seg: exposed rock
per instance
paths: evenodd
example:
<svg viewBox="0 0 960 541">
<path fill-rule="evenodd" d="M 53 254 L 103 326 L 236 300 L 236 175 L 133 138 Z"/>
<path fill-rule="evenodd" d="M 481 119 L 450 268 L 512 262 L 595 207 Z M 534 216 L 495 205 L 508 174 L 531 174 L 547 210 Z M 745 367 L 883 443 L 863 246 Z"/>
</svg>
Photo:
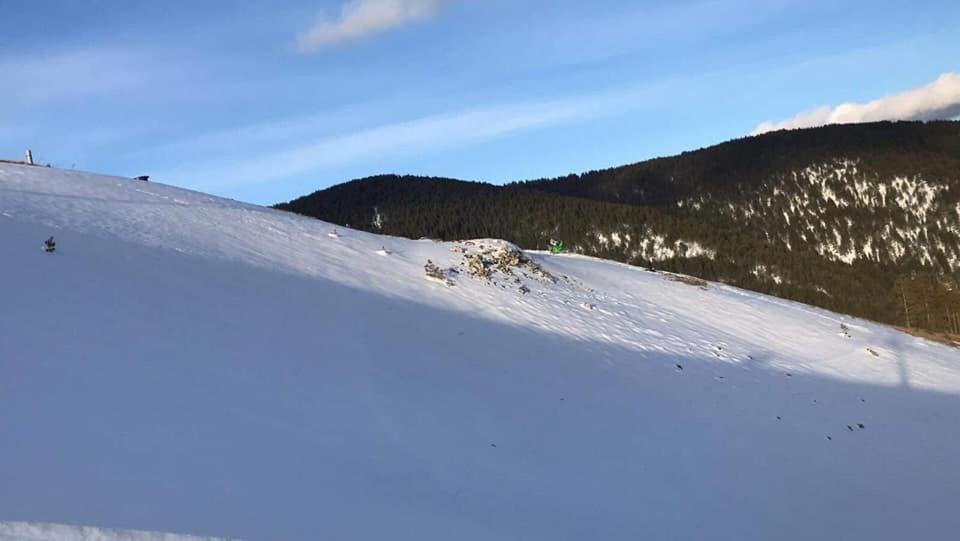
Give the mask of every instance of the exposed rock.
<svg viewBox="0 0 960 541">
<path fill-rule="evenodd" d="M 684 275 L 661 273 L 664 276 L 669 280 L 701 288 L 705 290 L 708 289 L 708 282 L 702 279 L 695 277 Z"/>
<path fill-rule="evenodd" d="M 488 267 L 488 264 L 480 253 L 467 253 L 464 257 L 467 264 L 469 274 L 476 278 L 489 279 L 491 273 Z"/>
<path fill-rule="evenodd" d="M 550 283 L 556 283 L 556 279 L 528 257 L 520 250 L 512 245 L 502 246 L 493 246 L 482 243 L 478 245 L 470 241 L 466 241 L 461 244 L 454 245 L 450 250 L 456 253 L 463 253 L 463 259 L 460 265 L 464 267 L 469 276 L 487 281 L 502 288 L 507 288 L 510 283 L 519 286 L 517 290 L 521 294 L 529 293 L 530 289 L 523 285 L 522 277 Z"/>
<path fill-rule="evenodd" d="M 445 275 L 443 271 L 438 267 L 432 261 L 428 259 L 424 267 L 425 272 L 427 279 L 441 283 L 449 287 L 455 285 L 453 281 Z"/>
</svg>

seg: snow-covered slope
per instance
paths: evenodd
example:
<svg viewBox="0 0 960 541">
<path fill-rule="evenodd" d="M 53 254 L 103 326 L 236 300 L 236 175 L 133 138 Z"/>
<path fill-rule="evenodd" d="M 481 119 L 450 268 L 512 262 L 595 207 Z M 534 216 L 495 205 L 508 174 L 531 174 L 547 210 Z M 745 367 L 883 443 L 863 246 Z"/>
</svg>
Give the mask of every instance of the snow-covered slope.
<svg viewBox="0 0 960 541">
<path fill-rule="evenodd" d="M 511 261 L 509 244 L 491 240 L 462 243 L 413 241 L 339 229 L 322 222 L 161 185 L 59 170 L 0 163 L 0 520 L 63 523 L 256 539 L 855 539 L 950 538 L 960 527 L 954 504 L 960 496 L 960 353 L 863 321 L 716 284 L 691 285 L 662 274 L 584 257 L 531 254 L 532 262 Z M 452 286 L 425 278 L 424 266 L 429 258 Z M 472 277 L 469 268 L 485 257 L 490 278 Z M 39 243 L 54 234 L 59 249 L 46 255 Z"/>
</svg>

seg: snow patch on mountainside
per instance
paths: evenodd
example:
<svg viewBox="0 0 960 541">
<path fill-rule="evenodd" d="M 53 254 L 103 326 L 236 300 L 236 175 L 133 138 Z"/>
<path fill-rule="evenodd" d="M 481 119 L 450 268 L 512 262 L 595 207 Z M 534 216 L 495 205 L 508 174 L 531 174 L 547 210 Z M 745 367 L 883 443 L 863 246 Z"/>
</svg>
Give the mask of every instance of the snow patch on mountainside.
<svg viewBox="0 0 960 541">
<path fill-rule="evenodd" d="M 778 285 L 782 284 L 784 280 L 782 276 L 767 266 L 766 265 L 758 264 L 752 270 L 752 274 L 758 278 L 764 280 L 768 280 L 773 282 Z"/>
<path fill-rule="evenodd" d="M 608 233 L 597 231 L 593 233 L 599 248 L 606 249 L 621 249 L 628 254 L 631 261 L 641 261 L 656 262 L 679 258 L 693 258 L 702 257 L 713 259 L 716 255 L 715 250 L 708 248 L 697 242 L 680 239 L 671 240 L 659 234 L 647 230 L 636 237 L 638 243 L 634 244 L 635 237 L 631 233 L 613 231 Z"/>
<path fill-rule="evenodd" d="M 941 259 L 952 269 L 960 268 L 960 208 L 945 201 L 947 184 L 933 182 L 918 175 L 910 177 L 879 178 L 856 159 L 839 158 L 825 163 L 817 163 L 770 179 L 761 186 L 752 200 L 743 204 L 715 203 L 718 213 L 760 229 L 772 229 L 781 233 L 765 236 L 791 249 L 788 232 L 792 231 L 821 255 L 831 260 L 851 264 L 861 259 L 879 262 L 896 263 L 912 255 L 925 265 L 933 265 Z M 704 195 L 684 202 L 686 206 L 700 208 L 710 203 L 710 196 Z M 776 218 L 778 224 L 771 228 L 767 218 Z M 837 219 L 839 212 L 846 215 Z"/>
</svg>

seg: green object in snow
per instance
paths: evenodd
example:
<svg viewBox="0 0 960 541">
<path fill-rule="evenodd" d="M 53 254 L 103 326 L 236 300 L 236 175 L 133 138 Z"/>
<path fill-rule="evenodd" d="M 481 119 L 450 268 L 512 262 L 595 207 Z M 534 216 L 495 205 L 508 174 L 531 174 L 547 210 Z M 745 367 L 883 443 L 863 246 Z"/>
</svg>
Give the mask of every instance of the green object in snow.
<svg viewBox="0 0 960 541">
<path fill-rule="evenodd" d="M 557 254 L 561 253 L 565 250 L 564 248 L 564 244 L 562 240 L 557 240 L 551 239 L 550 244 L 550 252 L 553 254 Z"/>
</svg>

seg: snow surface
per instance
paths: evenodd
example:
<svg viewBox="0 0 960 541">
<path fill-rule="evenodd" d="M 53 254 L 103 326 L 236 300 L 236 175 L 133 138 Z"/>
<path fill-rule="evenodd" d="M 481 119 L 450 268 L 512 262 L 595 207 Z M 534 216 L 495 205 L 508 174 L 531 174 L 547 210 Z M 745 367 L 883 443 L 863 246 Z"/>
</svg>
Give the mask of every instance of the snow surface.
<svg viewBox="0 0 960 541">
<path fill-rule="evenodd" d="M 508 244 L 489 240 L 453 244 L 386 237 L 158 184 L 45 168 L 0 163 L 0 518 L 11 535 L 33 526 L 43 539 L 77 539 L 77 529 L 41 525 L 50 522 L 255 539 L 948 539 L 960 530 L 960 355 L 956 350 L 845 316 L 713 283 L 703 288 L 634 267 L 584 257 L 530 254 L 557 282 L 522 272 L 477 280 L 464 271 L 464 254 Z M 445 271 L 453 287 L 424 279 L 428 258 Z M 52 233 L 58 251 L 46 255 L 39 246 Z"/>
</svg>

